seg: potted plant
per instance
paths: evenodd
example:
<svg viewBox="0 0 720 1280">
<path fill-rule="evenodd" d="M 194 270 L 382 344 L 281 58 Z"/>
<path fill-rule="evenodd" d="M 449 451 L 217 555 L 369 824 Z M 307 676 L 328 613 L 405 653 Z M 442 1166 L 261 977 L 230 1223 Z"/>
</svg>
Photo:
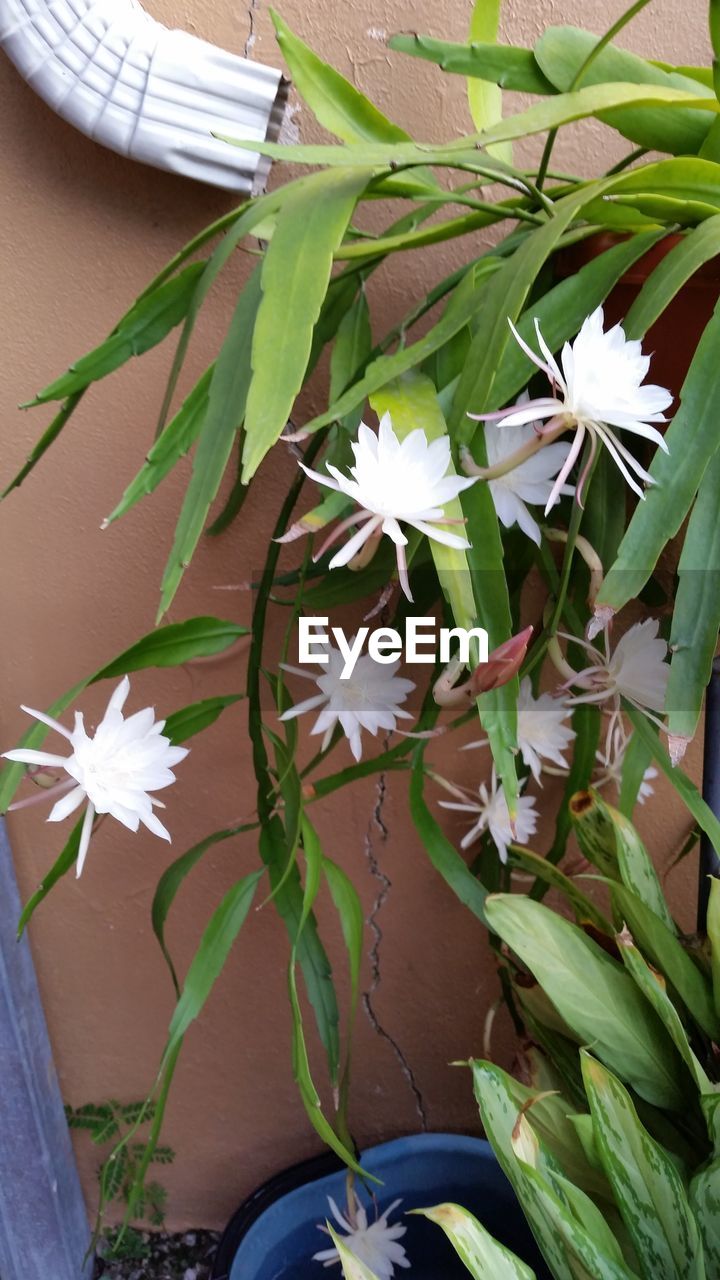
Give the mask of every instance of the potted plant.
<svg viewBox="0 0 720 1280">
<path fill-rule="evenodd" d="M 612 42 L 637 5 L 601 39 L 570 29 L 549 30 L 532 52 L 485 41 L 452 50 L 412 36 L 403 46 L 468 75 L 541 95 L 541 102 L 503 119 L 499 92 L 470 92 L 476 132 L 441 145 L 414 142 L 275 18 L 279 42 L 299 93 L 339 144 L 288 147 L 228 140 L 303 167 L 302 174 L 247 202 L 193 239 L 144 291 L 107 340 L 39 394 L 34 403 L 60 406 L 10 492 L 38 465 L 92 384 L 181 328 L 156 438 L 107 523 L 128 515 L 192 448 L 192 472 L 161 587 L 159 622 L 175 599 L 229 465 L 237 469 L 230 496 L 208 530 L 217 533 L 242 520 L 242 500 L 265 459 L 290 448 L 299 463 L 279 509 L 255 594 L 245 690 L 257 788 L 256 816 L 242 827 L 224 825 L 167 866 L 157 886 L 152 920 L 178 998 L 153 1089 L 151 1136 L 137 1174 L 138 1197 L 155 1146 L 186 1030 L 199 1015 L 254 901 L 269 900 L 286 926 L 294 1073 L 309 1122 L 350 1172 L 344 1218 L 350 1244 L 367 1209 L 359 1203 L 374 1175 L 353 1141 L 350 1106 L 352 1024 L 358 1000 L 364 916 L 340 857 L 321 847 L 312 806 L 373 772 L 406 774 L 418 842 L 447 886 L 495 937 L 504 938 L 513 872 L 534 881 L 521 908 L 548 919 L 538 900 L 550 886 L 563 891 L 613 949 L 607 918 L 560 868 L 570 835 L 569 801 L 580 789 L 618 785 L 625 815 L 662 770 L 706 837 L 720 847 L 717 821 L 679 765 L 697 726 L 718 634 L 717 537 L 720 312 L 713 311 L 696 345 L 677 404 L 645 347 L 646 335 L 720 245 L 720 166 L 712 156 L 719 108 L 709 71 L 660 67 L 625 55 Z M 160 723 L 149 710 L 128 717 L 129 672 L 190 661 L 230 648 L 245 630 L 218 618 L 198 618 L 160 626 L 89 678 L 119 680 L 96 734 L 56 719 L 83 694 L 84 680 L 36 720 L 0 779 L 0 809 L 10 806 L 27 764 L 55 789 L 54 821 L 83 811 L 56 863 L 25 910 L 23 927 L 62 874 L 84 865 L 96 821 L 108 813 L 133 831 L 141 823 L 167 839 L 155 793 L 170 785 L 188 738 L 214 721 L 241 691 L 198 702 Z M 164 923 L 185 881 L 208 849 L 248 828 L 258 832 L 258 867 L 238 880 L 213 913 L 187 973 L 180 979 L 167 948 Z M 372 332 L 365 283 L 390 257 L 466 236 L 468 260 L 411 303 L 402 321 L 379 339 Z M 209 291 L 246 236 L 261 244 L 218 357 L 179 407 L 173 408 L 178 377 Z M 634 143 L 625 163 L 590 180 L 552 174 L 550 141 L 559 127 L 595 115 Z M 347 949 L 351 1014 L 340 1038 L 337 994 L 314 910 L 321 889 L 333 899 Z M 634 266 L 660 245 L 668 249 L 647 274 L 619 328 L 604 319 L 601 306 Z M 526 848 L 537 828 L 541 773 L 565 777 L 551 845 L 542 856 Z M 454 732 L 470 722 L 493 760 L 489 780 L 463 787 Z M 299 418 L 296 400 L 330 346 L 329 406 L 310 420 Z M 567 276 L 555 271 L 556 256 L 600 233 L 622 233 Z M 512 163 L 511 142 L 548 134 L 544 155 L 534 173 Z M 398 664 L 434 624 L 442 629 L 435 666 Z M 682 526 L 682 555 L 670 589 L 655 567 Z M 606 879 L 625 861 L 583 820 Z M 324 1051 L 327 1081 L 317 1086 L 307 1047 L 310 1018 Z M 468 817 L 459 850 L 440 824 L 442 804 Z M 391 201 L 393 218 L 381 234 L 363 228 L 365 208 Z M 48 728 L 69 738 L 69 756 L 41 750 Z M 542 1030 L 543 1000 L 524 993 L 525 1016 Z M 356 631 L 333 625 L 340 606 L 360 611 Z M 506 234 L 489 248 L 475 234 L 498 223 Z M 319 750 L 302 765 L 298 745 L 309 731 Z M 503 963 L 504 991 L 515 1001 L 516 972 Z M 281 663 L 268 638 L 284 619 Z M 629 627 L 622 610 L 638 601 L 642 616 Z M 647 860 L 636 854 L 648 887 L 658 894 Z M 513 1182 L 512 1161 L 503 1148 L 499 1160 Z M 530 574 L 543 590 L 528 600 Z M 287 664 L 300 641 L 300 667 Z"/>
<path fill-rule="evenodd" d="M 522 894 L 493 894 L 486 903 L 490 926 L 507 949 L 504 964 L 533 1038 L 526 1057 L 526 1083 L 519 1082 L 488 1060 L 469 1063 L 482 1119 L 499 1161 L 511 1181 L 553 1278 L 560 1280 L 582 1274 L 598 1280 L 715 1275 L 717 1268 L 717 1190 L 719 1175 L 717 1136 L 718 933 L 719 883 L 712 879 L 706 937 L 701 950 L 675 925 L 651 860 L 630 821 L 590 791 L 573 798 L 572 818 L 581 848 L 606 888 L 609 913 L 599 927 L 596 907 L 571 880 L 565 886 L 565 902 L 575 922 Z M 520 1257 L 513 1257 L 463 1206 L 446 1204 L 425 1208 L 423 1216 L 443 1228 L 466 1268 L 478 1280 L 531 1280 L 533 1273 Z M 344 1273 L 350 1280 L 371 1278 L 339 1239 Z"/>
</svg>

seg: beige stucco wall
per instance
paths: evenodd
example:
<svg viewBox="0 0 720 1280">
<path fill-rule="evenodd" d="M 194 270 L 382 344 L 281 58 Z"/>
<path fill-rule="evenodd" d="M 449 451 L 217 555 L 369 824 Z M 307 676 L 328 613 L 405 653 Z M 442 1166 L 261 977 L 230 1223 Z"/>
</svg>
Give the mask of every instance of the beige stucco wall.
<svg viewBox="0 0 720 1280">
<path fill-rule="evenodd" d="M 49 415 L 19 413 L 14 407 L 107 332 L 138 291 L 181 243 L 230 203 L 225 196 L 121 160 L 90 143 L 52 115 L 3 60 L 0 64 L 0 235 L 2 339 L 0 366 L 1 480 L 15 472 Z M 182 465 L 154 498 L 109 532 L 99 531 L 151 438 L 168 359 L 165 348 L 94 390 L 37 474 L 0 509 L 0 742 L 10 747 L 25 727 L 17 703 L 42 706 L 152 626 L 158 582 L 189 467 Z M 390 777 L 383 795 L 372 779 L 318 814 L 329 850 L 354 875 L 369 914 L 378 900 L 375 974 L 368 958 L 363 979 L 377 1023 L 360 1014 L 353 1127 L 362 1142 L 418 1128 L 474 1128 L 477 1123 L 466 1077 L 446 1064 L 479 1050 L 485 1011 L 498 992 L 483 935 L 445 889 L 420 850 L 407 816 L 403 784 Z M 200 1024 L 190 1031 L 168 1116 L 166 1136 L 178 1151 L 178 1163 L 162 1173 L 170 1192 L 170 1222 L 221 1225 L 241 1197 L 272 1171 L 318 1149 L 291 1083 L 285 979 L 286 939 L 271 908 L 253 915 Z M 97 837 L 81 884 L 68 877 L 36 916 L 32 939 L 65 1097 L 75 1105 L 110 1095 L 129 1100 L 142 1096 L 155 1073 L 172 1004 L 171 988 L 151 934 L 148 909 L 156 880 L 171 856 L 165 845 L 106 823 Z M 467 125 L 463 82 L 385 51 L 382 34 L 410 28 L 462 40 L 470 12 L 469 0 L 285 0 L 281 11 L 292 27 L 418 137 L 444 139 Z M 206 833 L 252 812 L 253 788 L 243 714 L 238 712 L 198 740 L 169 801 L 177 854 Z M 220 542 L 204 544 L 170 614 L 173 620 L 205 611 L 248 620 L 249 596 L 216 589 L 241 582 L 258 566 L 290 463 L 275 452 L 248 500 L 241 524 Z M 241 51 L 253 27 L 253 57 L 276 60 L 266 0 L 254 0 L 250 11 L 231 0 L 148 0 L 157 17 Z M 255 864 L 253 842 L 237 840 L 211 852 L 176 905 L 168 936 L 181 965 L 189 959 L 206 918 L 234 876 Z M 705 60 L 705 0 L 673 0 L 655 0 L 624 36 L 633 49 L 682 61 Z M 134 681 L 134 698 L 152 700 L 163 713 L 199 697 L 242 687 L 242 657 Z M 548 22 L 577 21 L 600 33 L 621 8 L 595 0 L 509 0 L 504 35 L 530 42 Z M 10 825 L 23 895 L 32 891 L 60 848 L 61 833 L 35 812 L 13 816 Z M 374 295 L 379 328 L 440 268 L 437 255 L 429 265 L 409 256 Z M 242 258 L 210 302 L 190 357 L 190 371 L 200 372 L 217 347 L 243 265 Z M 643 824 L 663 866 L 688 825 L 664 788 Z M 595 130 L 586 125 L 562 143 L 563 164 L 585 167 Z M 81 1160 L 88 1196 L 93 1197 L 92 1154 L 82 1145 Z M 511 1057 L 509 1033 L 500 1018 L 496 1044 L 505 1062 Z M 320 912 L 339 965 L 343 964 L 331 915 Z M 104 688 L 83 699 L 92 719 L 106 694 Z M 317 132 L 303 111 L 296 118 L 303 138 Z M 479 758 L 464 757 L 467 777 Z"/>
</svg>

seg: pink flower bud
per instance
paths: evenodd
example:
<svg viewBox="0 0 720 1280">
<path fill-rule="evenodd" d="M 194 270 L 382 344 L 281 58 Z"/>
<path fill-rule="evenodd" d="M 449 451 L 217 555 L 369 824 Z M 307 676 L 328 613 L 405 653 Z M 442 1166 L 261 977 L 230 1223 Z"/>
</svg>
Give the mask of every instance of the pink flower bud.
<svg viewBox="0 0 720 1280">
<path fill-rule="evenodd" d="M 499 646 L 490 654 L 487 662 L 478 666 L 473 673 L 471 679 L 472 693 L 474 697 L 502 686 L 510 681 L 519 671 L 525 658 L 533 630 L 533 626 L 529 626 Z"/>
</svg>

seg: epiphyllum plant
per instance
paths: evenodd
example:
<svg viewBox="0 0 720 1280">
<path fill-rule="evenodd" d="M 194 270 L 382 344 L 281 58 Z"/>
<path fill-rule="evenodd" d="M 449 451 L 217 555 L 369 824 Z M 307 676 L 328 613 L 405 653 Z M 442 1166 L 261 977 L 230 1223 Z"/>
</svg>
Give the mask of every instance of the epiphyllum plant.
<svg viewBox="0 0 720 1280">
<path fill-rule="evenodd" d="M 710 69 L 673 69 L 626 53 L 615 42 L 641 0 L 602 38 L 571 28 L 549 28 L 531 50 L 496 43 L 496 6 L 478 2 L 466 46 L 406 36 L 390 43 L 468 78 L 474 132 L 448 142 L 416 143 L 274 18 L 280 47 L 307 107 L 339 142 L 324 146 L 239 144 L 310 170 L 230 212 L 186 246 L 123 316 L 107 340 L 39 394 L 35 404 L 57 403 L 57 414 L 7 491 L 26 480 L 93 384 L 183 325 L 153 444 L 104 526 L 127 516 L 192 449 L 192 471 L 162 582 L 159 618 L 174 601 L 230 462 L 236 460 L 228 500 L 207 531 L 215 535 L 241 521 L 243 496 L 266 455 L 291 449 L 299 463 L 269 537 L 266 563 L 255 588 L 246 693 L 257 792 L 256 812 L 242 828 L 227 825 L 237 805 L 218 815 L 224 825 L 162 872 L 152 920 L 178 997 L 154 1091 L 157 1109 L 149 1160 L 186 1028 L 200 1012 L 261 882 L 288 930 L 288 970 L 296 1077 L 310 1122 L 359 1177 L 348 1114 L 352 1015 L 340 1038 L 337 992 L 313 907 L 320 891 L 330 892 L 348 949 L 352 1012 L 358 1005 L 363 942 L 361 901 L 344 868 L 322 848 L 311 806 L 370 772 L 407 774 L 419 848 L 478 920 L 502 934 L 486 890 L 510 887 L 514 872 L 535 878 L 531 902 L 551 883 L 579 896 L 567 862 L 568 803 L 579 787 L 617 785 L 626 815 L 651 782 L 653 766 L 669 777 L 699 827 L 717 841 L 718 826 L 688 778 L 671 766 L 696 730 L 720 621 L 717 536 L 720 309 L 708 321 L 675 403 L 650 355 L 649 332 L 699 266 L 720 253 L 719 105 Z M 284 661 L 291 658 L 297 616 L 352 606 L 402 626 L 407 598 L 458 628 L 487 630 L 492 660 L 480 667 L 478 649 L 441 671 L 356 668 L 348 683 L 327 667 L 310 698 L 294 705 L 266 638 L 269 615 L 286 610 Z M 233 885 L 213 916 L 182 983 L 169 956 L 164 930 L 170 906 L 205 850 L 242 829 L 258 830 L 258 867 Z M 242 695 L 233 691 L 145 726 L 158 753 L 147 766 L 132 754 L 132 805 L 112 790 L 122 769 L 104 779 L 109 812 L 155 822 L 150 795 L 162 782 L 180 744 Z M 245 238 L 255 236 L 253 263 L 217 358 L 182 403 L 175 404 L 179 374 L 211 287 Z M 407 311 L 389 332 L 370 313 L 366 283 L 392 257 L 457 238 L 466 259 L 419 298 L 406 271 Z M 92 677 L 116 680 L 132 670 L 185 662 L 232 646 L 244 629 L 213 618 L 160 627 Z M 606 125 L 624 152 L 610 170 L 591 176 L 555 175 L 550 158 L 557 129 L 589 115 Z M 659 258 L 619 326 L 608 321 L 614 286 L 653 248 Z M 557 278 L 554 255 L 602 230 L 621 234 L 569 278 Z M 30 752 L 42 750 L 47 723 L 35 724 L 0 780 L 0 810 L 11 804 Z M 327 408 L 307 422 L 297 399 L 329 347 L 330 390 Z M 79 857 L 83 818 L 25 911 L 25 921 Z M 305 1044 L 311 1017 L 324 1050 L 330 1106 L 322 1106 Z M 30 767 L 66 770 L 76 783 L 53 816 L 84 798 L 103 812 L 77 760 Z M 544 152 L 530 171 L 513 163 L 512 141 L 544 134 Z M 664 546 L 684 526 L 684 545 L 675 581 L 655 573 Z M 522 112 L 504 116 L 499 84 L 538 98 Z M 548 847 L 530 850 L 539 813 L 556 826 Z M 381 232 L 367 230 L 366 210 L 389 207 L 393 218 Z M 440 803 L 448 787 L 470 823 L 445 818 Z M 321 735 L 320 750 L 301 768 L 298 741 Z M 81 693 L 81 684 L 50 709 L 54 721 Z M 531 572 L 545 595 L 532 606 L 524 589 Z M 480 737 L 489 754 L 464 754 L 459 747 Z M 720 25 L 713 5 L 711 36 L 720 62 Z M 486 246 L 476 234 L 491 225 L 502 231 Z M 539 937 L 540 917 L 532 916 L 527 937 Z M 639 617 L 613 619 L 632 602 Z M 472 838 L 473 862 L 457 848 Z"/>
</svg>

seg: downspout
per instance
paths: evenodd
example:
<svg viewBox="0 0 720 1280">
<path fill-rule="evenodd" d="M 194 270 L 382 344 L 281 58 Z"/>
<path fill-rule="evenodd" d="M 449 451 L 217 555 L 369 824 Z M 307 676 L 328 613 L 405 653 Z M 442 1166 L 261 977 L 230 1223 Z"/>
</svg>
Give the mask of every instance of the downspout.
<svg viewBox="0 0 720 1280">
<path fill-rule="evenodd" d="M 169 29 L 151 17 L 137 0 L 0 0 L 0 44 L 25 80 L 55 112 L 93 140 L 118 153 L 151 166 L 247 195 L 263 186 L 270 165 L 268 160 L 217 140 L 214 133 L 259 140 L 276 139 L 283 119 L 288 87 L 280 71 L 245 59 L 183 31 Z"/>
</svg>

